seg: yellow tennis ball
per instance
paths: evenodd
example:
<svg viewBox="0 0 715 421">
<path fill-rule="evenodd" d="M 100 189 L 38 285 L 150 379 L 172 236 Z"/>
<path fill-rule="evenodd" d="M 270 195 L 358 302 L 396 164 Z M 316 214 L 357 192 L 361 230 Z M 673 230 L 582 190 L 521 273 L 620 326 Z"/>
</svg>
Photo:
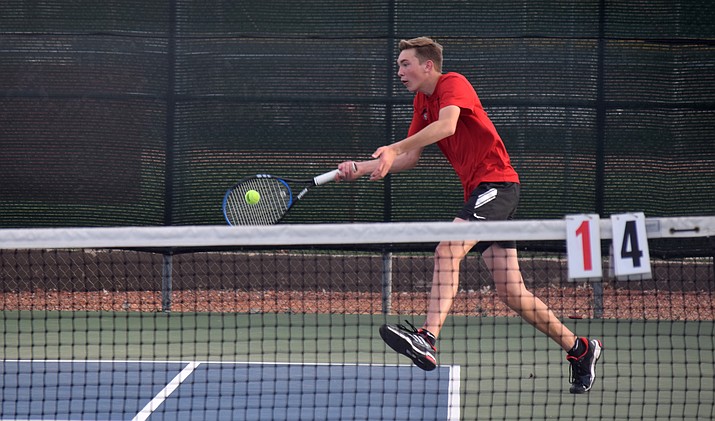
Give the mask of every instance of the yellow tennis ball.
<svg viewBox="0 0 715 421">
<path fill-rule="evenodd" d="M 260 200 L 260 194 L 255 190 L 248 190 L 245 194 L 245 199 L 246 203 L 253 205 L 258 203 Z"/>
</svg>

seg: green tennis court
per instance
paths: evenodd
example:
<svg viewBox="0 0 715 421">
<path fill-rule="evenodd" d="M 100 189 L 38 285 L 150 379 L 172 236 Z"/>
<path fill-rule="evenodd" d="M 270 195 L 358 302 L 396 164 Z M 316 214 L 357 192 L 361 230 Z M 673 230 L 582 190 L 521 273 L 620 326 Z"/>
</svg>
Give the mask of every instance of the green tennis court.
<svg viewBox="0 0 715 421">
<path fill-rule="evenodd" d="M 439 343 L 441 366 L 459 366 L 460 419 L 574 419 L 579 418 L 622 419 L 710 419 L 715 411 L 715 327 L 712 321 L 677 322 L 621 320 L 576 320 L 569 322 L 579 330 L 602 339 L 605 351 L 599 366 L 599 378 L 590 394 L 574 396 L 568 393 L 568 368 L 562 352 L 517 318 L 505 317 L 455 317 L 449 319 Z M 298 314 L 121 313 L 101 312 L 5 311 L 0 314 L 0 328 L 5 342 L 2 351 L 2 360 L 153 361 L 177 361 L 236 362 L 351 365 L 357 364 L 380 369 L 398 364 L 408 366 L 409 361 L 389 351 L 379 337 L 376 329 L 386 320 L 398 322 L 398 316 Z M 418 382 L 406 380 L 398 386 L 402 393 L 418 387 L 420 394 L 430 393 Z M 431 384 L 437 394 L 447 384 L 437 382 Z"/>
<path fill-rule="evenodd" d="M 529 247 L 566 237 L 565 221 L 517 221 L 463 225 L 444 223 L 395 224 L 283 225 L 263 227 L 164 227 L 3 230 L 0 257 L 0 321 L 3 405 L 0 420 L 149 419 L 222 419 L 268 420 L 338 419 L 402 420 L 641 419 L 683 420 L 712 419 L 715 414 L 715 310 L 713 259 L 697 252 L 715 233 L 713 217 L 650 219 L 645 226 L 652 251 L 668 246 L 688 254 L 667 258 L 651 257 L 650 278 L 625 280 L 613 278 L 591 283 L 569 281 L 563 251 L 528 251 Z M 428 251 L 436 241 L 464 238 L 516 238 L 524 249 L 519 258 L 524 281 L 574 333 L 602 340 L 604 347 L 593 388 L 585 395 L 569 394 L 570 367 L 561 348 L 519 317 L 499 298 L 479 255 L 471 255 L 462 263 L 463 276 L 444 329 L 438 338 L 438 370 L 424 372 L 386 346 L 378 332 L 381 324 L 409 321 L 418 326 L 424 321 L 434 253 Z M 375 251 L 376 244 L 407 244 L 391 252 Z"/>
</svg>

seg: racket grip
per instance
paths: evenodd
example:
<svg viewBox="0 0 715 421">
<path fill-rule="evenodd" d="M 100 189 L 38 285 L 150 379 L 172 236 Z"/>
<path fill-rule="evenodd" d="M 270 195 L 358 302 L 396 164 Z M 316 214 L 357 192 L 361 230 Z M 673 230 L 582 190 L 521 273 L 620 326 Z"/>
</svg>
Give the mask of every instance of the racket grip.
<svg viewBox="0 0 715 421">
<path fill-rule="evenodd" d="M 329 182 L 335 181 L 335 178 L 339 171 L 340 170 L 336 169 L 331 171 L 317 176 L 313 179 L 314 183 L 316 186 L 328 183 Z"/>
</svg>

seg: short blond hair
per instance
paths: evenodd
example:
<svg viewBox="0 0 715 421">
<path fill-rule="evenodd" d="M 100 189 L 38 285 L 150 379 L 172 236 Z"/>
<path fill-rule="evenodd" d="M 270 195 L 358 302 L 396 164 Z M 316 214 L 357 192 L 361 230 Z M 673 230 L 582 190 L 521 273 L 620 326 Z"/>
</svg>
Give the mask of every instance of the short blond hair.
<svg viewBox="0 0 715 421">
<path fill-rule="evenodd" d="M 406 40 L 402 39 L 399 43 L 399 51 L 410 49 L 415 49 L 415 55 L 418 59 L 420 63 L 424 63 L 427 60 L 431 60 L 434 64 L 435 68 L 438 72 L 442 72 L 443 52 L 443 48 L 439 43 L 428 37 L 419 37 Z"/>
</svg>

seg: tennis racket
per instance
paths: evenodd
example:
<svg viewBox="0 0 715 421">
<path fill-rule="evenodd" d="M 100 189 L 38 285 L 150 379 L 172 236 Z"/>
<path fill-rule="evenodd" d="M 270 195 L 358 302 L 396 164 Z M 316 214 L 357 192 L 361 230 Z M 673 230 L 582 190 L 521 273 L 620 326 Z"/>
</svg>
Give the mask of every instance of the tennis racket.
<svg viewBox="0 0 715 421">
<path fill-rule="evenodd" d="M 230 226 L 251 225 L 270 225 L 278 223 L 292 207 L 298 201 L 303 198 L 310 188 L 334 181 L 339 170 L 335 169 L 310 179 L 298 180 L 278 177 L 268 174 L 259 174 L 242 179 L 226 192 L 223 201 L 223 211 L 225 219 Z M 291 185 L 297 186 L 303 189 L 296 195 Z M 357 171 L 356 166 L 353 162 L 353 169 Z"/>
</svg>

